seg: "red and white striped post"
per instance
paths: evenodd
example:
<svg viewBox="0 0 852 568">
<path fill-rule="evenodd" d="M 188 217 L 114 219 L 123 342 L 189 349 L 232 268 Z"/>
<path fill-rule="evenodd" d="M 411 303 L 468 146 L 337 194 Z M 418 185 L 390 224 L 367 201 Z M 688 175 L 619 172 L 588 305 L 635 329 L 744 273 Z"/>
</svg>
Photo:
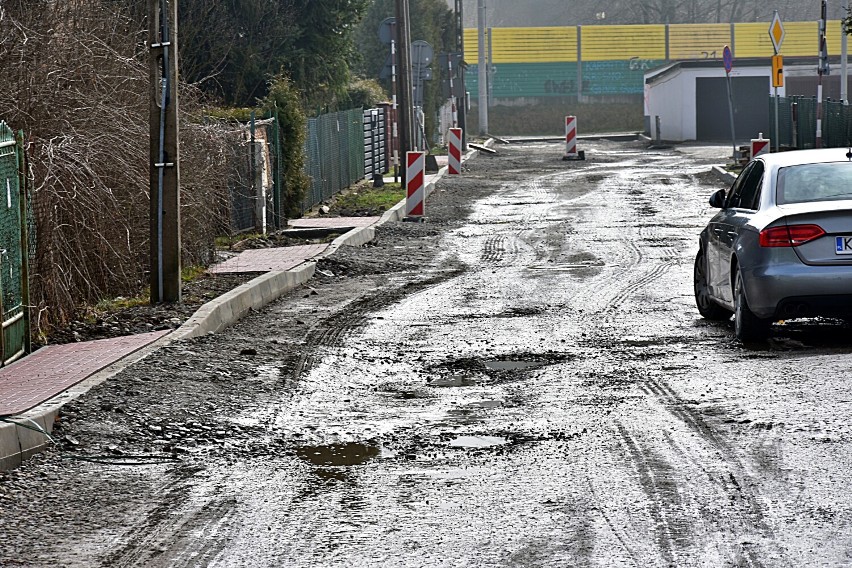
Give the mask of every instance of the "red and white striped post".
<svg viewBox="0 0 852 568">
<path fill-rule="evenodd" d="M 449 142 L 448 149 L 448 174 L 461 174 L 462 139 L 462 128 L 450 128 L 448 138 Z"/>
<path fill-rule="evenodd" d="M 579 155 L 577 151 L 577 118 L 574 116 L 566 116 L 565 121 L 565 128 L 566 150 L 565 159 L 576 159 Z"/>
<path fill-rule="evenodd" d="M 758 156 L 764 154 L 768 154 L 770 151 L 770 139 L 763 139 L 762 133 L 759 133 L 758 139 L 751 139 L 750 143 L 750 147 L 751 157 L 753 159 Z"/>
<path fill-rule="evenodd" d="M 406 152 L 407 163 L 406 174 L 406 181 L 407 195 L 405 208 L 407 217 L 423 217 L 425 213 L 425 152 L 414 152 Z"/>
</svg>

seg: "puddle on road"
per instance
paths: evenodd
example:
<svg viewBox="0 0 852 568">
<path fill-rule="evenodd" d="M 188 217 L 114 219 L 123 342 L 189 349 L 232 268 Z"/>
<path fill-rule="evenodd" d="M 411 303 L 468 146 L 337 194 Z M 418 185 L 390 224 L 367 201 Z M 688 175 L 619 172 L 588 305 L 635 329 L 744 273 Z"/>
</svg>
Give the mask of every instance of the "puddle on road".
<svg viewBox="0 0 852 568">
<path fill-rule="evenodd" d="M 471 449 L 480 449 L 504 445 L 509 443 L 509 440 L 503 437 L 491 436 L 459 436 L 449 441 L 448 445 L 451 447 Z"/>
<path fill-rule="evenodd" d="M 540 361 L 508 360 L 487 360 L 483 362 L 486 368 L 490 370 L 500 371 L 511 370 L 520 370 L 536 368 L 540 367 L 546 364 L 546 363 Z"/>
<path fill-rule="evenodd" d="M 524 372 L 541 368 L 568 360 L 572 357 L 563 353 L 554 353 L 550 352 L 543 354 L 524 353 L 520 354 L 512 354 L 490 359 L 467 358 L 450 361 L 433 367 L 432 371 L 438 375 L 427 382 L 428 386 L 439 387 L 459 387 L 480 385 L 488 382 L 510 380 L 521 377 Z"/>
<path fill-rule="evenodd" d="M 298 457 L 316 466 L 350 466 L 361 465 L 381 455 L 381 449 L 377 446 L 354 442 L 334 444 L 319 446 L 304 446 L 297 449 L 296 453 Z"/>
<path fill-rule="evenodd" d="M 590 274 L 597 274 L 606 264 L 601 258 L 589 253 L 581 253 L 568 256 L 564 261 L 558 262 L 551 261 L 527 266 L 528 270 L 545 271 L 578 271 L 578 275 L 582 275 L 587 272 Z"/>
<path fill-rule="evenodd" d="M 473 402 L 465 405 L 465 408 L 486 409 L 499 408 L 504 406 L 503 401 L 499 400 L 486 400 L 484 401 Z"/>
<path fill-rule="evenodd" d="M 433 379 L 428 382 L 428 386 L 439 387 L 455 387 L 472 386 L 477 384 L 477 381 L 469 377 L 457 375 L 453 376 Z"/>
</svg>

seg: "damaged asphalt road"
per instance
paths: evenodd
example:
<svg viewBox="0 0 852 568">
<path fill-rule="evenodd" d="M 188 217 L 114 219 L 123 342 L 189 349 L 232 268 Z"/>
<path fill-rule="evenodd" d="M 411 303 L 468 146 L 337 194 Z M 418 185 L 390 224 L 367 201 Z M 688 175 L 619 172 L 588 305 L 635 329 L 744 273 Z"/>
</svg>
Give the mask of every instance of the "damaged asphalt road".
<svg viewBox="0 0 852 568">
<path fill-rule="evenodd" d="M 852 483 L 849 478 L 852 397 L 848 377 L 852 337 L 842 323 L 809 321 L 776 325 L 769 344 L 745 347 L 733 340 L 732 325 L 704 322 L 693 305 L 692 268 L 698 233 L 711 214 L 707 197 L 723 184 L 706 173 L 727 154 L 724 148 L 685 147 L 649 151 L 643 144 L 605 141 L 584 144 L 586 162 L 561 162 L 561 144 L 509 145 L 468 162 L 463 177 L 442 180 L 427 202 L 427 222 L 383 225 L 369 247 L 336 251 L 306 286 L 224 332 L 162 349 L 65 407 L 55 433 L 61 445 L 0 476 L 0 565 L 5 566 L 749 566 L 849 565 L 852 552 Z"/>
</svg>

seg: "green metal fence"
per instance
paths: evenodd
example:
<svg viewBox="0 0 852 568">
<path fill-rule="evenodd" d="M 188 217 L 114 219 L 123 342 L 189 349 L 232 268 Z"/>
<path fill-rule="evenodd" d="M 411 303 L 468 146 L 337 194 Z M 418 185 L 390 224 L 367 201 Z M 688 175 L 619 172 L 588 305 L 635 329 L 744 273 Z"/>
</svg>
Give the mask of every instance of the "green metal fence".
<svg viewBox="0 0 852 568">
<path fill-rule="evenodd" d="M 775 132 L 775 98 L 769 96 L 770 136 L 774 146 L 777 139 L 782 148 L 795 149 L 807 149 L 816 147 L 816 124 L 817 102 L 815 97 L 778 97 L 778 133 Z M 823 102 L 822 108 L 823 114 L 822 127 L 823 147 L 846 147 L 852 145 L 852 107 L 845 105 L 840 101 L 827 100 Z"/>
<path fill-rule="evenodd" d="M 27 240 L 28 229 L 26 220 L 27 202 L 22 143 L 22 136 L 17 136 L 5 122 L 0 122 L 0 195 L 0 365 L 5 365 L 19 358 L 29 351 L 29 332 L 27 270 L 29 251 Z"/>
<path fill-rule="evenodd" d="M 363 179 L 365 175 L 365 157 L 363 111 L 357 109 L 319 116 L 308 120 L 308 132 L 305 149 L 306 159 L 306 172 L 312 181 L 304 201 L 303 208 L 307 210 L 332 196 L 341 190 Z"/>
</svg>

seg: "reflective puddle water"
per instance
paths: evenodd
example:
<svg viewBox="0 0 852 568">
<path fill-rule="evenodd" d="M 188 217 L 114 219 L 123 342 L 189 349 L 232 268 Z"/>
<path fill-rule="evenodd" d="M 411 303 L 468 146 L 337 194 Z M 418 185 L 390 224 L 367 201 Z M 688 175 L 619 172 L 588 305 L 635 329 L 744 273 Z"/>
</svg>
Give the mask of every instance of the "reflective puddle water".
<svg viewBox="0 0 852 568">
<path fill-rule="evenodd" d="M 534 368 L 543 366 L 548 363 L 542 361 L 504 360 L 487 360 L 482 362 L 487 369 L 496 371 L 515 370 L 521 370 Z"/>
<path fill-rule="evenodd" d="M 504 445 L 509 442 L 506 438 L 494 436 L 466 436 L 459 436 L 452 440 L 448 444 L 450 447 L 478 449 Z"/>
<path fill-rule="evenodd" d="M 363 464 L 374 458 L 380 457 L 381 449 L 377 446 L 354 442 L 349 443 L 333 444 L 321 446 L 305 446 L 298 448 L 296 452 L 298 457 L 316 466 L 353 466 Z"/>
<path fill-rule="evenodd" d="M 437 378 L 429 381 L 427 385 L 434 387 L 452 387 L 471 386 L 477 384 L 477 382 L 471 378 L 466 376 L 450 376 L 452 377 Z"/>
</svg>

